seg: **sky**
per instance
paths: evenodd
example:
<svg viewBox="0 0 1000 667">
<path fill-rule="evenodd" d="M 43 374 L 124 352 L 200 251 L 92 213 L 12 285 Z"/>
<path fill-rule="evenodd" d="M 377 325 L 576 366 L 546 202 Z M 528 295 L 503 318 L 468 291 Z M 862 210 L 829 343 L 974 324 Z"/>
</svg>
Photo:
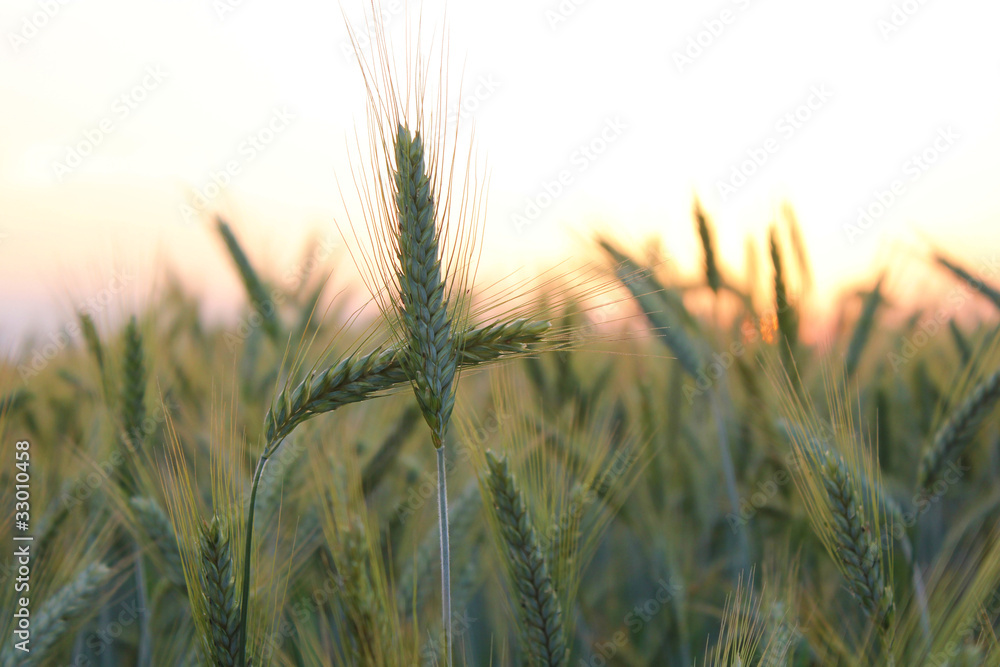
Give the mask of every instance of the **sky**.
<svg viewBox="0 0 1000 667">
<path fill-rule="evenodd" d="M 393 39 L 401 43 L 421 15 L 424 35 L 448 34 L 450 75 L 462 81 L 447 104 L 448 115 L 475 144 L 489 175 L 480 273 L 492 276 L 585 253 L 594 230 L 609 232 L 637 247 L 654 235 L 679 274 L 695 276 L 702 261 L 690 211 L 697 196 L 716 227 L 721 257 L 735 277 L 742 274 L 749 237 L 763 260 L 767 231 L 788 202 L 800 222 L 815 274 L 814 310 L 866 282 L 887 265 L 898 266 L 894 287 L 905 295 L 920 295 L 935 276 L 924 259 L 930 242 L 974 266 L 989 264 L 1000 241 L 995 183 L 1000 182 L 1000 42 L 995 37 L 1000 5 L 986 2 L 850 1 L 825 5 L 779 0 L 676 3 L 593 0 L 514 0 L 507 2 L 388 2 L 377 5 Z M 0 345 L 11 348 L 27 331 L 45 332 L 90 303 L 101 321 L 139 307 L 169 267 L 221 313 L 232 312 L 241 297 L 240 285 L 218 238 L 204 221 L 217 212 L 227 216 L 264 273 L 288 280 L 310 233 L 320 240 L 322 262 L 346 285 L 356 273 L 337 227 L 358 211 L 351 170 L 365 126 L 365 93 L 344 20 L 364 42 L 369 32 L 365 2 L 229 0 L 6 0 L 0 7 L 0 240 Z"/>
</svg>

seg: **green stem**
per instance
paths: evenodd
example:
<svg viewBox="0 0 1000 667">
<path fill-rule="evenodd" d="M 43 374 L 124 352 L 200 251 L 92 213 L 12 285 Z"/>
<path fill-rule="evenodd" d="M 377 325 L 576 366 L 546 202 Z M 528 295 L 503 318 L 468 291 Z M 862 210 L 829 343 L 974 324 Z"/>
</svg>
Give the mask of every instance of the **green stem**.
<svg viewBox="0 0 1000 667">
<path fill-rule="evenodd" d="M 443 626 L 445 634 L 445 663 L 448 667 L 452 665 L 451 593 L 450 570 L 450 552 L 445 457 L 443 444 L 436 449 L 437 459 L 439 529 L 440 536 L 441 558 L 442 617 Z"/>
<path fill-rule="evenodd" d="M 253 527 L 255 503 L 258 487 L 262 474 L 270 455 L 271 444 L 260 457 L 256 466 L 252 482 L 245 532 L 245 537 L 240 607 L 239 642 L 239 651 L 237 665 L 243 667 L 246 663 L 247 624 L 250 582 Z"/>
</svg>

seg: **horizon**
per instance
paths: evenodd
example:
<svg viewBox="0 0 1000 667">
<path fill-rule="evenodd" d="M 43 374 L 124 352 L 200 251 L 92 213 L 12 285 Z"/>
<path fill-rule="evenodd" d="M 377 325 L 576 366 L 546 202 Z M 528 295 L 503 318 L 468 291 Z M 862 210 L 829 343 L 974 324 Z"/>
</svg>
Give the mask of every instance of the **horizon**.
<svg viewBox="0 0 1000 667">
<path fill-rule="evenodd" d="M 888 268 L 901 306 L 949 289 L 948 277 L 918 268 L 929 244 L 971 266 L 990 265 L 1000 205 L 988 196 L 1000 170 L 992 157 L 1000 148 L 1000 93 L 982 82 L 1000 70 L 1000 47 L 989 39 L 989 7 L 971 21 L 965 5 L 925 5 L 852 3 L 827 16 L 784 1 L 761 4 L 740 0 L 707 8 L 516 2 L 497 9 L 448 5 L 449 69 L 464 86 L 444 107 L 465 135 L 473 131 L 490 173 L 481 272 L 487 277 L 554 264 L 580 251 L 581 240 L 610 229 L 622 243 L 636 248 L 655 233 L 682 280 L 698 276 L 702 260 L 690 208 L 697 197 L 715 225 L 719 254 L 733 276 L 745 273 L 746 238 L 754 239 L 759 266 L 766 267 L 766 233 L 788 203 L 797 215 L 816 279 L 805 323 L 835 321 L 836 296 L 870 284 Z M 0 303 L 8 315 L 0 343 L 11 350 L 32 330 L 45 330 L 104 289 L 116 269 L 173 266 L 187 284 L 203 286 L 210 307 L 237 311 L 240 287 L 216 239 L 199 222 L 219 212 L 230 221 L 261 268 L 283 274 L 316 228 L 323 243 L 341 243 L 337 225 L 357 215 L 349 179 L 364 129 L 365 93 L 338 8 L 303 0 L 279 8 L 238 2 L 153 4 L 103 0 L 89 3 L 11 2 L 0 13 L 4 43 L 0 87 L 9 101 L 11 120 L 1 131 L 6 148 L 0 161 L 0 258 Z M 141 272 L 116 308 L 136 308 L 156 281 Z M 445 2 L 432 2 L 421 11 L 427 37 L 441 35 Z M 408 24 L 400 3 L 385 3 L 390 33 L 400 42 Z M 362 38 L 370 34 L 360 4 L 344 3 L 348 23 Z"/>
</svg>

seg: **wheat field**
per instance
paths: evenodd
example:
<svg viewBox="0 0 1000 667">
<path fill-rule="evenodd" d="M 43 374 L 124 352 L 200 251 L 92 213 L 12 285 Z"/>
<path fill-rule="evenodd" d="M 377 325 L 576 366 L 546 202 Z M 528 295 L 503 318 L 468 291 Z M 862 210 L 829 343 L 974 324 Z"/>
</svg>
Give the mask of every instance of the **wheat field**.
<svg viewBox="0 0 1000 667">
<path fill-rule="evenodd" d="M 211 322 L 198 296 L 168 275 L 152 300 L 118 323 L 79 313 L 62 345 L 40 338 L 0 370 L 0 427 L 6 464 L 0 469 L 0 498 L 5 511 L 23 501 L 31 528 L 4 521 L 0 579 L 1 665 L 547 665 L 1000 666 L 1000 437 L 995 406 L 1000 398 L 1000 292 L 978 268 L 934 248 L 918 259 L 948 288 L 950 306 L 929 312 L 887 299 L 888 269 L 839 305 L 839 320 L 826 337 L 806 336 L 800 318 L 810 294 L 810 259 L 793 211 L 786 207 L 760 244 L 770 261 L 738 275 L 721 257 L 710 213 L 695 199 L 690 229 L 700 243 L 704 271 L 682 281 L 669 265 L 609 234 L 587 240 L 597 261 L 489 284 L 476 280 L 486 186 L 441 112 L 440 61 L 419 52 L 397 69 L 386 33 L 377 29 L 369 49 L 357 45 L 369 103 L 367 142 L 359 142 L 353 183 L 342 195 L 360 202 L 361 217 L 338 222 L 354 263 L 318 267 L 290 288 L 260 266 L 262 249 L 243 246 L 238 221 L 212 215 L 203 225 L 246 290 L 239 324 Z M 356 272 L 368 290 L 360 310 L 329 287 L 333 272 Z M 976 318 L 956 317 L 963 304 L 975 305 Z M 32 536 L 27 560 L 16 549 Z"/>
</svg>

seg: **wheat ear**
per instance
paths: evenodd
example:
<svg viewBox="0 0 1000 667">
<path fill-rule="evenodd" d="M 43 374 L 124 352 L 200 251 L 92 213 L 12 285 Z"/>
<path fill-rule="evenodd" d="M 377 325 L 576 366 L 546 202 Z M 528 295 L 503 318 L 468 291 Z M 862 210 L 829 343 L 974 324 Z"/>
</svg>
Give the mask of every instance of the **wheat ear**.
<svg viewBox="0 0 1000 667">
<path fill-rule="evenodd" d="M 506 457 L 499 457 L 487 450 L 488 483 L 496 510 L 500 535 L 506 548 L 513 584 L 517 590 L 522 617 L 522 630 L 532 664 L 552 667 L 567 664 L 567 652 L 561 606 L 552 581 L 549 568 L 527 510 L 524 499 L 509 468 Z"/>
<path fill-rule="evenodd" d="M 714 293 L 718 294 L 723 282 L 716 258 L 714 234 L 699 201 L 696 199 L 694 205 L 694 217 L 704 253 L 705 269 L 707 284 Z"/>
<path fill-rule="evenodd" d="M 894 602 L 891 588 L 885 584 L 879 559 L 882 553 L 878 542 L 880 536 L 874 535 L 864 519 L 862 503 L 843 461 L 832 453 L 827 451 L 822 471 L 822 481 L 827 493 L 837 549 L 836 555 L 840 560 L 850 590 L 861 602 L 863 607 L 880 631 L 885 632 L 891 624 L 894 612 Z"/>
<path fill-rule="evenodd" d="M 781 337 L 780 354 L 787 373 L 792 379 L 794 385 L 798 388 L 798 375 L 794 370 L 794 351 L 797 344 L 798 332 L 798 324 L 796 312 L 789 299 L 781 254 L 778 242 L 776 229 L 772 228 L 770 235 L 770 251 L 774 272 L 774 285 L 776 314 L 778 326 Z"/>
<path fill-rule="evenodd" d="M 125 336 L 121 405 L 122 435 L 125 447 L 129 452 L 129 458 L 133 465 L 137 464 L 136 456 L 141 455 L 144 440 L 143 423 L 146 418 L 145 399 L 147 376 L 145 365 L 142 335 L 137 324 L 136 318 L 132 315 L 125 329 Z M 133 475 L 130 469 L 123 473 L 123 484 L 131 494 L 136 491 Z"/>
<path fill-rule="evenodd" d="M 366 400 L 409 382 L 400 361 L 402 354 L 400 348 L 390 348 L 363 355 L 353 355 L 318 373 L 311 374 L 294 389 L 286 389 L 277 398 L 266 416 L 264 426 L 267 445 L 265 451 L 273 450 L 295 427 L 314 416 L 335 410 L 345 405 Z M 517 320 L 509 323 L 499 322 L 469 330 L 460 336 L 461 344 L 460 362 L 462 366 L 473 366 L 505 357 L 528 352 L 528 345 L 542 340 L 550 325 L 548 321 L 534 322 Z"/>
<path fill-rule="evenodd" d="M 458 367 L 458 354 L 445 295 L 446 287 L 442 277 L 438 232 L 434 218 L 435 208 L 425 163 L 423 143 L 419 131 L 412 136 L 408 128 L 398 125 L 395 144 L 396 166 L 396 205 L 399 224 L 398 235 L 398 281 L 401 312 L 407 345 L 399 360 L 412 384 L 424 417 L 431 429 L 433 443 L 436 448 L 441 448 L 454 405 L 454 383 Z"/>
<path fill-rule="evenodd" d="M 89 313 L 79 313 L 79 322 L 83 338 L 90 353 L 94 358 L 97 365 L 103 393 L 106 402 L 112 396 L 110 380 L 107 369 L 103 347 L 93 319 Z"/>
<path fill-rule="evenodd" d="M 935 254 L 934 258 L 937 262 L 992 302 L 998 308 L 1000 308 L 1000 290 L 987 283 L 983 280 L 974 276 L 965 268 L 950 260 L 942 254 Z"/>
<path fill-rule="evenodd" d="M 217 516 L 213 516 L 212 522 L 202 525 L 200 540 L 200 553 L 207 619 L 212 637 L 205 638 L 209 645 L 207 649 L 217 667 L 232 667 L 241 663 L 239 645 L 240 636 L 239 611 L 236 605 L 235 584 L 232 569 L 232 559 L 228 532 L 224 530 Z"/>
<path fill-rule="evenodd" d="M 882 300 L 881 287 L 884 279 L 880 278 L 873 289 L 865 296 L 861 314 L 858 319 L 848 347 L 845 362 L 845 374 L 849 379 L 856 370 L 863 350 L 869 339 L 874 323 L 876 311 Z"/>
<path fill-rule="evenodd" d="M 667 302 L 668 294 L 655 280 L 648 269 L 641 268 L 636 262 L 613 246 L 610 242 L 603 240 L 599 244 L 615 262 L 615 273 L 617 278 L 631 293 L 642 309 L 654 332 L 674 353 L 684 371 L 693 377 L 697 377 L 702 367 L 701 355 L 694 343 L 682 326 L 676 319 Z M 679 309 L 683 308 L 683 302 L 674 304 Z"/>
<path fill-rule="evenodd" d="M 937 431 L 932 444 L 923 455 L 918 474 L 918 485 L 924 487 L 933 482 L 947 462 L 954 458 L 970 441 L 984 418 L 1000 397 L 1000 368 L 978 385 L 964 402 L 954 410 L 951 416 Z"/>
<path fill-rule="evenodd" d="M 274 300 L 270 298 L 266 288 L 244 252 L 238 240 L 230 227 L 221 217 L 216 217 L 217 228 L 238 271 L 250 299 L 251 304 L 261 315 L 265 332 L 274 342 L 280 338 L 280 325 Z"/>
</svg>

